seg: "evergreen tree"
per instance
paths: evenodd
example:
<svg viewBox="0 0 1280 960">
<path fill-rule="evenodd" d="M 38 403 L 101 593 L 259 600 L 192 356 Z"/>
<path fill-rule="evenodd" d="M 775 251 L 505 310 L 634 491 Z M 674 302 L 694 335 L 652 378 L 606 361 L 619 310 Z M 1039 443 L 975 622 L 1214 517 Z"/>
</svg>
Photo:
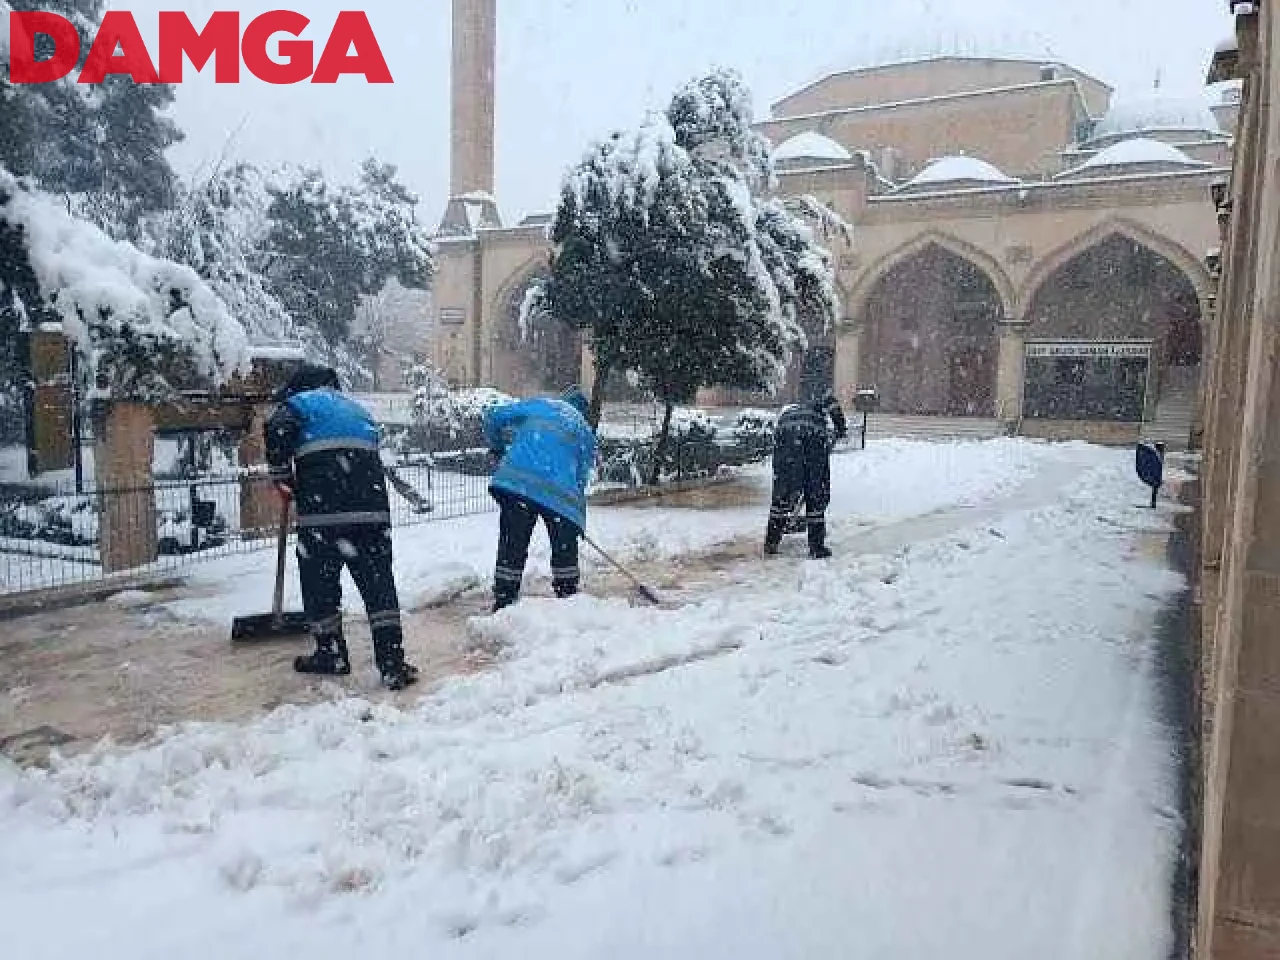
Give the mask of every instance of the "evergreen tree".
<svg viewBox="0 0 1280 960">
<path fill-rule="evenodd" d="M 170 85 L 137 85 L 128 77 L 112 75 L 102 85 L 77 85 L 77 69 L 60 82 L 26 85 L 10 84 L 6 56 L 0 76 L 0 164 L 16 175 L 32 177 L 44 191 L 67 195 L 73 208 L 118 238 L 139 239 L 139 217 L 172 204 L 174 177 L 164 152 L 183 136 L 165 112 L 175 97 Z M 81 36 L 81 64 L 86 56 L 105 7 L 103 0 L 7 0 L 14 10 L 42 10 L 62 15 L 75 24 Z M 37 56 L 48 55 L 48 37 L 37 37 Z"/>
<path fill-rule="evenodd" d="M 617 134 L 593 148 L 566 179 L 552 235 L 554 246 L 551 277 L 525 307 L 542 310 L 586 330 L 598 360 L 592 415 L 598 419 L 604 385 L 615 370 L 633 371 L 666 407 L 655 466 L 662 461 L 676 404 L 690 402 L 700 387 L 725 386 L 750 390 L 775 389 L 783 383 L 792 351 L 805 348 L 803 324 L 824 331 L 835 317 L 837 307 L 832 260 L 810 231 L 778 201 L 760 198 L 774 184 L 769 144 L 753 129 L 749 92 L 733 73 L 718 72 L 678 90 L 667 113 L 631 134 Z"/>
<path fill-rule="evenodd" d="M 265 257 L 271 290 L 295 321 L 295 329 L 315 350 L 337 363 L 350 380 L 365 384 L 371 373 L 358 361 L 358 345 L 353 342 L 353 327 L 362 298 L 379 293 L 392 276 L 409 289 L 425 289 L 435 271 L 429 236 L 416 219 L 417 198 L 397 181 L 395 168 L 369 160 L 363 166 L 356 186 L 332 188 L 318 171 L 307 171 L 292 185 L 273 189 L 269 211 L 270 225 L 265 245 Z"/>
<path fill-rule="evenodd" d="M 220 168 L 189 186 L 178 185 L 176 206 L 147 219 L 147 248 L 156 255 L 190 266 L 218 295 L 253 337 L 262 340 L 277 340 L 293 336 L 291 316 L 270 289 L 264 274 L 264 247 L 270 228 L 268 213 L 272 198 L 270 190 L 279 179 L 243 162 L 226 169 Z"/>
</svg>

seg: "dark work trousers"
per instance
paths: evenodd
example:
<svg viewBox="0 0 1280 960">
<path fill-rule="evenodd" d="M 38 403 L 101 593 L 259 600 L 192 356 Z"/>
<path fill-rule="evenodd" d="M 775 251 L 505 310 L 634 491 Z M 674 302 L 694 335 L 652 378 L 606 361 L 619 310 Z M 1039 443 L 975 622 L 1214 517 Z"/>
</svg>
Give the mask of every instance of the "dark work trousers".
<svg viewBox="0 0 1280 960">
<path fill-rule="evenodd" d="M 810 548 L 812 552 L 826 547 L 826 513 L 831 497 L 830 460 L 830 445 L 827 437 L 816 432 L 798 431 L 778 435 L 773 462 L 774 477 L 771 507 L 765 545 L 776 549 L 786 531 L 788 523 L 803 499 Z"/>
<path fill-rule="evenodd" d="M 557 597 L 566 598 L 577 594 L 580 582 L 578 541 L 580 533 L 576 525 L 552 511 L 522 497 L 495 490 L 492 494 L 500 507 L 500 529 L 494 588 L 496 610 L 514 604 L 519 598 L 531 540 L 539 518 L 545 523 L 551 545 L 553 586 Z"/>
<path fill-rule="evenodd" d="M 354 526 L 303 528 L 299 531 L 298 558 L 303 603 L 319 653 L 332 652 L 347 660 L 347 653 L 342 631 L 342 590 L 341 575 L 345 566 L 360 592 L 368 616 L 378 669 L 385 676 L 401 668 L 404 662 L 402 624 L 394 575 L 391 529 L 384 525 L 359 525 Z"/>
</svg>

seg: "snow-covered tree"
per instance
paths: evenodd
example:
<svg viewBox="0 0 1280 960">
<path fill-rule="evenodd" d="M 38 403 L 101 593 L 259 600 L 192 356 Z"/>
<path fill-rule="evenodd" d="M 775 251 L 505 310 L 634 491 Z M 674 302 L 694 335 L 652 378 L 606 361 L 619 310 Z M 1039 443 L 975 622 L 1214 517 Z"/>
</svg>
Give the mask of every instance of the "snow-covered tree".
<svg viewBox="0 0 1280 960">
<path fill-rule="evenodd" d="M 405 288 L 394 275 L 378 293 L 362 298 L 357 308 L 353 342 L 366 367 L 371 370 L 373 379 L 372 388 L 375 392 L 386 388 L 388 379 L 402 379 L 406 372 L 405 365 L 415 354 L 418 346 L 424 346 L 429 338 L 429 299 L 423 292 Z"/>
<path fill-rule="evenodd" d="M 837 310 L 832 260 L 809 229 L 780 202 L 763 197 L 772 184 L 772 162 L 767 142 L 753 130 L 749 93 L 735 75 L 720 71 L 681 88 L 664 116 L 652 119 L 634 133 L 620 133 L 593 147 L 566 179 L 552 235 L 555 248 L 550 279 L 526 303 L 526 313 L 539 309 L 586 330 L 598 362 L 592 414 L 598 416 L 604 385 L 615 370 L 633 371 L 667 408 L 655 462 L 661 462 L 675 406 L 690 401 L 700 387 L 723 386 L 752 390 L 774 390 L 784 382 L 791 353 L 806 344 L 802 324 L 825 331 Z"/>
<path fill-rule="evenodd" d="M 81 369 L 86 385 L 115 397 L 150 400 L 168 397 L 176 390 L 213 386 L 246 369 L 247 336 L 212 290 L 189 267 L 151 257 L 126 242 L 113 240 L 92 224 L 68 214 L 62 201 L 21 182 L 0 166 L 0 303 L 8 304 L 7 313 L 36 320 L 56 318 L 82 358 Z"/>
<path fill-rule="evenodd" d="M 264 251 L 271 290 L 294 319 L 297 331 L 313 349 L 326 354 L 352 382 L 365 383 L 372 377 L 360 360 L 358 347 L 352 341 L 352 331 L 361 298 L 379 293 L 392 276 L 409 289 L 425 289 L 434 273 L 434 259 L 428 233 L 416 220 L 416 197 L 396 180 L 396 168 L 370 160 L 363 165 L 358 182 L 352 186 L 332 187 L 318 171 L 306 171 L 293 185 L 271 190 L 270 225 Z"/>
<path fill-rule="evenodd" d="M 245 162 L 195 178 L 190 185 L 179 185 L 176 206 L 148 219 L 149 253 L 190 266 L 215 292 L 253 338 L 267 341 L 293 337 L 293 321 L 279 299 L 272 292 L 266 279 L 264 247 L 270 228 L 268 213 L 272 197 L 270 190 L 282 184 L 285 172 L 266 173 Z"/>
<path fill-rule="evenodd" d="M 18 176 L 32 176 L 44 191 L 66 195 L 75 212 L 92 220 L 117 238 L 138 239 L 139 218 L 147 212 L 167 207 L 173 200 L 174 176 L 164 152 L 183 136 L 165 112 L 175 97 L 170 85 L 135 84 L 131 78 L 112 74 L 102 84 L 84 85 L 76 83 L 77 70 L 62 80 L 49 83 L 16 85 L 9 83 L 7 55 L 0 71 L 0 163 Z M 15 10 L 40 10 L 63 15 L 76 26 L 81 36 L 81 64 L 88 55 L 91 41 L 106 6 L 104 0 L 5 0 Z M 37 56 L 45 56 L 48 37 L 37 36 Z M 7 44 L 8 18 L 4 11 Z"/>
</svg>

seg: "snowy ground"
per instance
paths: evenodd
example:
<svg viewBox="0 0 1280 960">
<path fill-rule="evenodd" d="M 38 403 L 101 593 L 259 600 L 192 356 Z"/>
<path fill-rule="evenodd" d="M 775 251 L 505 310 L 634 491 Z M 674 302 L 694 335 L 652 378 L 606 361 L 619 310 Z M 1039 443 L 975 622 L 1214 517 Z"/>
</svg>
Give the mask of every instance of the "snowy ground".
<svg viewBox="0 0 1280 960">
<path fill-rule="evenodd" d="M 866 450 L 834 457 L 832 522 L 858 529 L 924 515 L 943 508 L 980 504 L 1026 483 L 1039 470 L 1075 470 L 1074 463 L 1097 453 L 1081 446 L 1056 446 L 1004 440 L 954 445 L 887 440 Z M 746 469 L 742 482 L 730 495 L 737 505 L 715 510 L 661 509 L 646 506 L 593 509 L 590 519 L 592 537 L 620 557 L 639 562 L 669 559 L 706 551 L 745 537 L 762 539 L 769 489 L 768 466 Z M 404 607 L 418 609 L 456 591 L 461 585 L 489 583 L 494 561 L 496 514 L 482 514 L 396 531 L 397 578 Z M 237 596 L 269 596 L 274 569 L 259 556 L 239 556 L 204 564 L 193 572 L 192 582 L 206 596 L 171 606 L 173 614 L 227 621 L 226 598 L 233 585 Z M 531 579 L 549 572 L 549 547 L 541 533 L 535 538 L 530 561 Z M 348 611 L 359 612 L 360 603 L 348 579 L 346 604 Z M 583 564 L 588 571 L 599 568 L 598 560 L 584 549 Z M 300 604 L 296 582 L 290 582 L 287 603 Z"/>
<path fill-rule="evenodd" d="M 794 558 L 748 563 L 661 612 L 589 596 L 564 604 L 535 598 L 498 617 L 471 621 L 470 641 L 496 655 L 492 670 L 443 682 L 417 701 L 348 700 L 278 711 L 254 724 L 189 726 L 139 750 L 104 748 L 41 772 L 0 771 L 0 919 L 5 956 L 22 960 L 265 957 L 586 957 L 1125 958 L 1161 960 L 1167 955 L 1170 865 L 1178 836 L 1170 741 L 1158 718 L 1152 672 L 1154 614 L 1181 585 L 1148 542 L 1163 521 L 1140 509 L 1128 455 L 1091 448 L 1000 442 L 951 446 L 898 444 L 839 461 L 831 564 Z M 599 511 L 598 533 L 643 560 L 759 534 L 759 507 L 710 513 L 656 509 Z M 492 517 L 424 528 L 399 545 L 407 593 L 427 593 L 447 572 L 483 574 L 491 559 Z M 260 590 L 262 574 L 227 562 L 208 572 L 207 589 Z"/>
</svg>

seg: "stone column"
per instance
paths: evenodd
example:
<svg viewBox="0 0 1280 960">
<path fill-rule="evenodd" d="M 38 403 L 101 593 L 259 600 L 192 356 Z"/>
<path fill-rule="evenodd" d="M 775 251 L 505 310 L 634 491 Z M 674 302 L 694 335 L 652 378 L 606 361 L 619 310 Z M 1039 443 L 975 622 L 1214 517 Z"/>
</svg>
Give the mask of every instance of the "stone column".
<svg viewBox="0 0 1280 960">
<path fill-rule="evenodd" d="M 154 427 L 151 409 L 140 403 L 113 402 L 98 419 L 95 446 L 96 483 L 99 493 L 99 553 L 104 572 L 109 574 L 145 566 L 157 559 L 157 524 L 153 473 Z"/>
<path fill-rule="evenodd" d="M 494 185 L 495 121 L 496 0 L 452 0 L 452 91 L 451 196 L 456 198 L 475 193 L 493 194 Z"/>
<path fill-rule="evenodd" d="M 864 335 L 864 325 L 848 319 L 838 329 L 836 339 L 835 372 L 835 388 L 837 397 L 843 405 L 849 406 L 857 389 L 864 386 L 861 382 L 861 369 Z"/>
<path fill-rule="evenodd" d="M 273 409 L 270 405 L 259 405 L 254 407 L 248 429 L 239 446 L 239 462 L 242 470 L 253 470 L 240 480 L 240 513 L 239 522 L 241 535 L 245 537 L 263 537 L 276 528 L 279 521 L 280 502 L 274 493 L 273 487 L 265 472 L 266 465 L 264 427 Z"/>
<path fill-rule="evenodd" d="M 1020 424 L 1023 414 L 1023 404 L 1026 370 L 1026 345 L 1028 324 L 1022 321 L 1008 320 L 999 324 L 999 352 L 997 374 L 997 417 L 1008 427 L 1015 428 Z"/>
</svg>

